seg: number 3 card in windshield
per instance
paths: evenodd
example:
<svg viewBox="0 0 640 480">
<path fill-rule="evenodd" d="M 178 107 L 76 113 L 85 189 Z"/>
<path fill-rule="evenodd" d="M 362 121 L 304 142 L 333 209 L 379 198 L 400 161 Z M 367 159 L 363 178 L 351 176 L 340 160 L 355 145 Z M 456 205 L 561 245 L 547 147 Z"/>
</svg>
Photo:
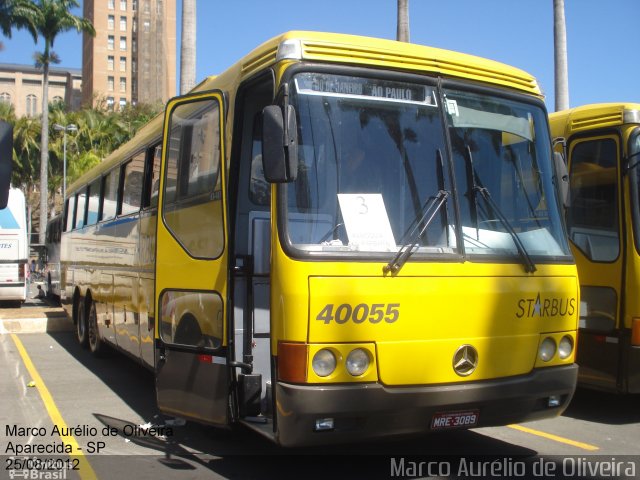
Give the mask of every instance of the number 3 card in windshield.
<svg viewBox="0 0 640 480">
<path fill-rule="evenodd" d="M 338 198 L 342 215 L 349 240 L 349 246 L 360 251 L 396 251 L 396 245 L 383 199 L 381 194 L 339 194 Z"/>
</svg>

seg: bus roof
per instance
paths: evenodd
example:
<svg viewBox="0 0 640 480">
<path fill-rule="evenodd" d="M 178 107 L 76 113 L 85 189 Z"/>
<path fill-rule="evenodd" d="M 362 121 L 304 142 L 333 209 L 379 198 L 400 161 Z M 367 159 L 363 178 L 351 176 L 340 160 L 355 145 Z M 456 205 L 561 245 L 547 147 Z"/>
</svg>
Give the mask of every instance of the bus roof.
<svg viewBox="0 0 640 480">
<path fill-rule="evenodd" d="M 613 127 L 631 123 L 640 123 L 640 104 L 628 102 L 620 102 L 616 103 L 608 103 L 590 104 L 574 108 L 556 112 L 550 114 L 549 118 L 552 131 L 556 136 L 559 134 L 567 136 L 577 132 L 599 128 Z"/>
<path fill-rule="evenodd" d="M 343 34 L 305 31 L 290 31 L 275 37 L 259 46 L 229 69 L 240 68 L 241 76 L 245 78 L 282 60 L 301 61 L 311 61 L 373 66 L 398 70 L 437 73 L 442 75 L 475 80 L 512 88 L 536 95 L 542 94 L 535 78 L 526 72 L 502 63 L 467 54 L 409 43 L 377 38 Z M 194 88 L 194 90 L 210 90 L 215 77 L 210 77 Z"/>
<path fill-rule="evenodd" d="M 428 73 L 463 79 L 467 79 L 513 89 L 542 98 L 542 94 L 536 79 L 531 75 L 521 70 L 502 63 L 467 54 L 414 44 L 384 39 L 343 34 L 303 31 L 289 31 L 266 41 L 221 74 L 208 77 L 193 88 L 192 92 L 205 91 L 217 89 L 224 90 L 281 61 L 292 62 L 303 61 L 377 67 L 383 69 L 388 69 Z M 133 140 L 122 146 L 107 157 L 100 164 L 83 175 L 69 186 L 70 194 L 86 183 L 161 136 L 163 114 L 160 114 L 139 131 Z"/>
</svg>

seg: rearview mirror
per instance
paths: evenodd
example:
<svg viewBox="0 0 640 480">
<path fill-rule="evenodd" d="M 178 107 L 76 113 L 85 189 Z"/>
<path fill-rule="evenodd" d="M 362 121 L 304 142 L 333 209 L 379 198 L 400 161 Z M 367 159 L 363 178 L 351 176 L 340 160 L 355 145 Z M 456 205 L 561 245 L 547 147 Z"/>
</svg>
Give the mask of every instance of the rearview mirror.
<svg viewBox="0 0 640 480">
<path fill-rule="evenodd" d="M 554 165 L 556 185 L 562 205 L 566 209 L 570 207 L 569 186 L 569 176 L 567 167 L 563 155 L 558 152 L 554 152 Z"/>
<path fill-rule="evenodd" d="M 283 117 L 282 108 L 276 105 L 264 107 L 263 115 L 262 161 L 265 178 L 269 183 L 286 183 L 294 181 L 297 175 L 298 160 L 297 155 L 297 130 L 295 110 L 292 105 L 286 105 L 286 123 Z"/>
</svg>

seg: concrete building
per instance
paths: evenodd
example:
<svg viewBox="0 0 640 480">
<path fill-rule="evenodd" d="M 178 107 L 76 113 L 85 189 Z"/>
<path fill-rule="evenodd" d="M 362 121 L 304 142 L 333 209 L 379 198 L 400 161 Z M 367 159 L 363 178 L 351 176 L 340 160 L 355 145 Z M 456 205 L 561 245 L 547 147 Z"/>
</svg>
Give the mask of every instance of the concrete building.
<svg viewBox="0 0 640 480">
<path fill-rule="evenodd" d="M 12 104 L 17 117 L 28 116 L 36 116 L 42 114 L 42 88 L 43 74 L 42 70 L 31 66 L 15 64 L 0 64 L 0 102 L 6 102 Z M 70 109 L 75 110 L 79 109 L 82 101 L 82 78 L 80 69 L 72 69 L 51 67 L 49 74 L 49 84 L 48 91 L 49 103 L 62 100 Z"/>
<path fill-rule="evenodd" d="M 83 33 L 83 75 L 84 85 L 82 95 L 83 104 L 97 104 L 104 101 L 109 108 L 118 108 L 127 104 L 165 102 L 176 94 L 176 0 L 83 0 L 83 16 L 92 22 L 96 31 L 95 38 Z"/>
</svg>

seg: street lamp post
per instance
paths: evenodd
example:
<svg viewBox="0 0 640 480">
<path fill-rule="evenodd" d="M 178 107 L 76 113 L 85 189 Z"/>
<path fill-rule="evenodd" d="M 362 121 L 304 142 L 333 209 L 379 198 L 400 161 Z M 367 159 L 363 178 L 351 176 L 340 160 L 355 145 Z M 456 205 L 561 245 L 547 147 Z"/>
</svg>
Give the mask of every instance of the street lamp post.
<svg viewBox="0 0 640 480">
<path fill-rule="evenodd" d="M 77 126 L 74 124 L 69 124 L 64 126 L 59 124 L 54 124 L 53 126 L 55 130 L 64 132 L 63 135 L 63 187 L 62 191 L 63 201 L 63 210 L 64 208 L 64 203 L 66 200 L 66 176 L 67 158 L 66 154 L 67 150 L 67 132 L 77 132 Z"/>
</svg>

